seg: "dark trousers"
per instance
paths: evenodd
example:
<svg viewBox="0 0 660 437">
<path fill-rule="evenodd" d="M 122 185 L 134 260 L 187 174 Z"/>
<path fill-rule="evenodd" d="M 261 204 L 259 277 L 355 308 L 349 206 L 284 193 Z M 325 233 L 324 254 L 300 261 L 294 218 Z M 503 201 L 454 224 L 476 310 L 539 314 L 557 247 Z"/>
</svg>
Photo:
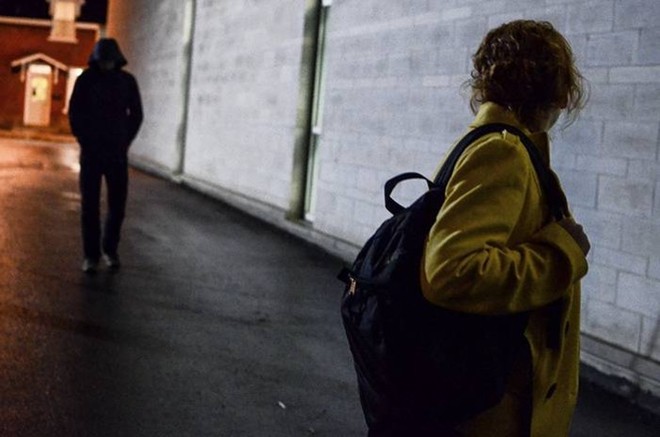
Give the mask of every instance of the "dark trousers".
<svg viewBox="0 0 660 437">
<path fill-rule="evenodd" d="M 103 253 L 116 257 L 122 223 L 125 215 L 128 185 L 128 163 L 124 160 L 111 160 L 105 161 L 98 159 L 91 159 L 83 157 L 81 161 L 80 177 L 79 181 L 81 196 L 81 219 L 84 257 L 93 260 L 99 260 L 101 253 L 100 200 L 102 179 L 105 178 L 107 193 L 107 214 L 104 224 L 102 243 Z"/>
</svg>

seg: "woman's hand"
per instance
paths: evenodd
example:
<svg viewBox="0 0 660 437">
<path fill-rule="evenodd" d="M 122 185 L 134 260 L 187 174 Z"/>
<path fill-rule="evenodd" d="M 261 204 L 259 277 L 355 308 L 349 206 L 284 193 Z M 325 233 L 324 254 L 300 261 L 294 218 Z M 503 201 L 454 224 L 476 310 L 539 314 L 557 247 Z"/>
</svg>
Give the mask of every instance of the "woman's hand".
<svg viewBox="0 0 660 437">
<path fill-rule="evenodd" d="M 591 246 L 588 238 L 584 231 L 583 227 L 579 224 L 571 217 L 567 217 L 559 221 L 558 224 L 564 228 L 572 237 L 583 251 L 585 256 L 589 253 Z"/>
</svg>

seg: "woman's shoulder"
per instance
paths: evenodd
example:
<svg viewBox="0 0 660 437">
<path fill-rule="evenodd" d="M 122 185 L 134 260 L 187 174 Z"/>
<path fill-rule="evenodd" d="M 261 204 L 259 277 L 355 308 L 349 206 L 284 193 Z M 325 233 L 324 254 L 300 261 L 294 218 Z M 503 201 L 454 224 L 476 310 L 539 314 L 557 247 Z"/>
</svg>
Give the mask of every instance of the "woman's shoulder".
<svg viewBox="0 0 660 437">
<path fill-rule="evenodd" d="M 468 146 L 457 163 L 458 168 L 468 162 L 476 160 L 499 165 L 507 164 L 518 165 L 520 161 L 526 159 L 527 152 L 520 138 L 509 131 L 505 130 L 488 134 L 481 137 Z"/>
</svg>

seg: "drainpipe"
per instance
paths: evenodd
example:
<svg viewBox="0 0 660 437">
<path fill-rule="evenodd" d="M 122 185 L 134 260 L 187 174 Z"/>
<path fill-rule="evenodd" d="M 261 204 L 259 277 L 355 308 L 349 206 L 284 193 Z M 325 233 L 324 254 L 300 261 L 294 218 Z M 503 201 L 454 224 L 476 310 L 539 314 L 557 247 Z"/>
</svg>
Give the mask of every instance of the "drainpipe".
<svg viewBox="0 0 660 437">
<path fill-rule="evenodd" d="M 196 0 L 186 0 L 184 7 L 184 23 L 183 40 L 184 62 L 182 77 L 183 88 L 182 99 L 182 110 L 181 119 L 177 135 L 177 162 L 174 167 L 172 176 L 174 180 L 179 181 L 184 173 L 187 133 L 190 95 L 192 80 L 192 68 L 196 11 Z"/>
<path fill-rule="evenodd" d="M 316 67 L 316 63 L 318 40 L 318 28 L 322 5 L 322 0 L 306 0 L 305 5 L 305 13 L 303 33 L 303 43 L 300 69 L 298 103 L 296 122 L 291 193 L 287 218 L 294 221 L 304 218 L 306 185 L 309 154 L 309 142 L 311 137 Z"/>
</svg>

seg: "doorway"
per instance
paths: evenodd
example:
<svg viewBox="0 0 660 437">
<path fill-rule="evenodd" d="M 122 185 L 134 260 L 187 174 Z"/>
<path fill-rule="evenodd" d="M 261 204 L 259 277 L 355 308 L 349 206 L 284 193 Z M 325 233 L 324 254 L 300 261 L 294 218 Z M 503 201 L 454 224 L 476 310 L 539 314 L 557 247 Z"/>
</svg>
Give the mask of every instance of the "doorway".
<svg viewBox="0 0 660 437">
<path fill-rule="evenodd" d="M 28 67 L 25 85 L 24 112 L 23 121 L 25 126 L 50 126 L 50 119 L 52 91 L 52 67 L 45 64 L 30 64 Z"/>
</svg>

